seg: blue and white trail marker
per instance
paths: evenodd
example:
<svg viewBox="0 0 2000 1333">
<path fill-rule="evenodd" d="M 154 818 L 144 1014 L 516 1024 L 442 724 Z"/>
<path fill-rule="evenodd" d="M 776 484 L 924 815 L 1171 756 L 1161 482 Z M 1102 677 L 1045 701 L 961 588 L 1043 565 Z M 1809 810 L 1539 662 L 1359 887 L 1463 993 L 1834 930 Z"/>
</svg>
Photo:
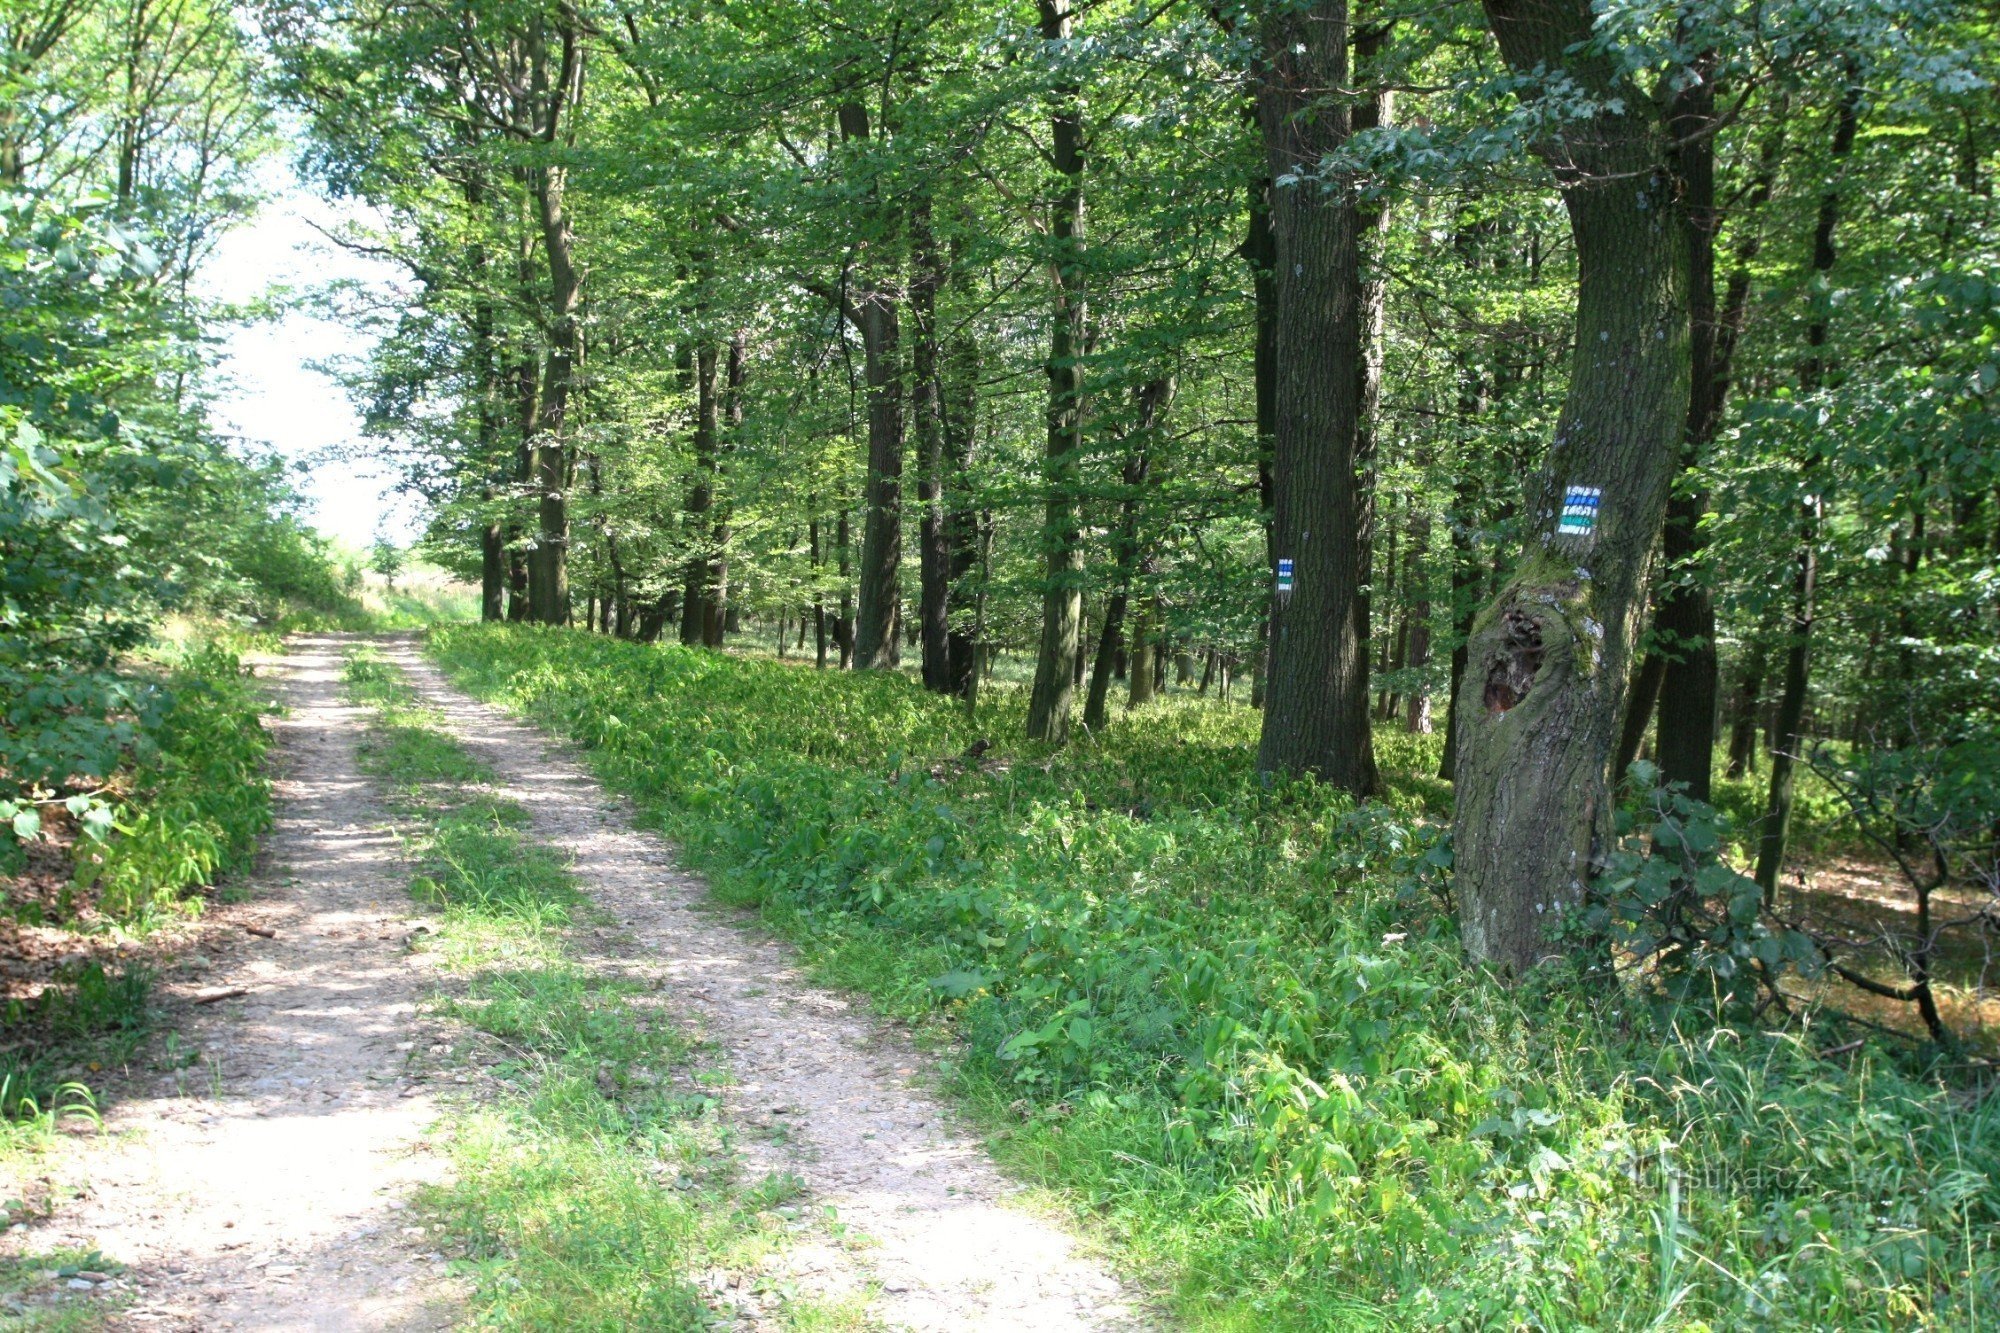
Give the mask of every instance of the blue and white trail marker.
<svg viewBox="0 0 2000 1333">
<path fill-rule="evenodd" d="M 1567 489 L 1556 535 L 1570 537 L 1587 537 L 1593 535 L 1602 495 L 1601 488 L 1576 485 L 1571 485 Z"/>
<path fill-rule="evenodd" d="M 1276 591 L 1283 596 L 1293 592 L 1294 579 L 1294 561 L 1289 558 L 1282 558 L 1277 561 L 1276 580 Z"/>
</svg>

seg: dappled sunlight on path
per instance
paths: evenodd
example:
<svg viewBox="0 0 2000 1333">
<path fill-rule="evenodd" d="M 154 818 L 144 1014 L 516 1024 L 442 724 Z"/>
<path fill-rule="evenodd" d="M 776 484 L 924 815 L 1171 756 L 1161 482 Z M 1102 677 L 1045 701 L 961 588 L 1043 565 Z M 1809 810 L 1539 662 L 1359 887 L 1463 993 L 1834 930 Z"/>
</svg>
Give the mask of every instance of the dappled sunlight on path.
<svg viewBox="0 0 2000 1333">
<path fill-rule="evenodd" d="M 76 1139 L 74 1149 L 34 1168 L 80 1196 L 11 1244 L 21 1252 L 95 1248 L 125 1270 L 102 1296 L 128 1301 L 113 1322 L 132 1329 L 437 1329 L 455 1324 L 453 1286 L 404 1230 L 406 1195 L 441 1169 L 421 1143 L 435 1108 L 412 1079 L 406 1054 L 424 962 L 405 948 L 411 912 L 396 841 L 354 755 L 363 716 L 340 701 L 343 642 L 333 637 L 299 638 L 269 667 L 288 712 L 270 723 L 278 741 L 278 809 L 247 902 L 214 910 L 241 938 L 171 973 L 160 989 L 173 1034 L 116 1093 L 103 1138 Z"/>
</svg>

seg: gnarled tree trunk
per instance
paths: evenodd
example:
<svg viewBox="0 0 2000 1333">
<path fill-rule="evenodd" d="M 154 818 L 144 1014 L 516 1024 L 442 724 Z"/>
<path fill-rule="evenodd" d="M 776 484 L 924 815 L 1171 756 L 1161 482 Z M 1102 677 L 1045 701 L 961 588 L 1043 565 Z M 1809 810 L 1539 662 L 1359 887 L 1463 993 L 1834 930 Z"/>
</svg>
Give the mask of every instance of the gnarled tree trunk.
<svg viewBox="0 0 2000 1333">
<path fill-rule="evenodd" d="M 1624 703 L 1648 560 L 1662 523 L 1687 405 L 1686 247 L 1675 212 L 1664 128 L 1650 98 L 1621 75 L 1607 55 L 1587 50 L 1593 21 L 1589 8 L 1550 0 L 1487 0 L 1486 10 L 1506 62 L 1521 74 L 1559 68 L 1599 104 L 1593 115 L 1557 121 L 1541 150 L 1557 171 L 1579 256 L 1576 343 L 1569 388 L 1545 466 L 1532 489 L 1529 537 L 1516 572 L 1474 622 L 1457 710 L 1455 879 L 1465 944 L 1473 956 L 1518 977 L 1549 954 L 1548 925 L 1579 900 L 1610 827 L 1607 773 Z"/>
</svg>

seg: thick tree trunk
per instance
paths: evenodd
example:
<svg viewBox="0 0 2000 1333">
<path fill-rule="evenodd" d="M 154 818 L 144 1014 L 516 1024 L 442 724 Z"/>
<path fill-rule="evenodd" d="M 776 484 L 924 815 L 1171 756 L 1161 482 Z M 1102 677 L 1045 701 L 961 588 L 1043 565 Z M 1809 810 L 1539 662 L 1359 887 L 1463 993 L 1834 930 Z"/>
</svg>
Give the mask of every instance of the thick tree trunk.
<svg viewBox="0 0 2000 1333">
<path fill-rule="evenodd" d="M 1159 648 L 1157 637 L 1160 614 L 1159 600 L 1155 597 L 1142 602 L 1140 614 L 1134 621 L 1131 635 L 1128 708 L 1137 708 L 1151 701 L 1156 692 Z M 1141 561 L 1141 574 L 1152 573 L 1150 558 Z"/>
<path fill-rule="evenodd" d="M 1576 338 L 1570 384 L 1545 466 L 1532 489 L 1530 535 L 1516 572 L 1474 623 L 1457 711 L 1455 882 L 1465 943 L 1473 957 L 1519 977 L 1551 953 L 1547 927 L 1578 902 L 1610 830 L 1608 770 L 1621 716 L 1648 561 L 1662 524 L 1688 401 L 1685 242 L 1675 217 L 1664 130 L 1646 95 L 1620 75 L 1609 57 L 1589 50 L 1591 10 L 1550 0 L 1487 0 L 1486 10 L 1506 62 L 1521 74 L 1560 68 L 1603 107 L 1592 116 L 1562 120 L 1541 148 L 1557 170 L 1579 258 Z"/>
<path fill-rule="evenodd" d="M 1356 211 L 1351 190 L 1337 181 L 1331 190 L 1317 178 L 1322 160 L 1347 140 L 1353 113 L 1333 92 L 1348 85 L 1348 18 L 1345 0 L 1275 10 L 1265 18 L 1257 97 L 1267 162 L 1274 184 L 1270 205 L 1276 309 L 1272 521 L 1277 559 L 1293 561 L 1293 587 L 1274 596 L 1258 767 L 1263 772 L 1310 773 L 1360 795 L 1374 790 L 1376 778 L 1368 713 L 1368 666 L 1362 602 L 1366 555 L 1365 484 L 1357 451 L 1361 391 L 1366 374 Z"/>
<path fill-rule="evenodd" d="M 505 618 L 505 598 L 507 578 L 505 539 L 501 524 L 495 520 L 484 525 L 481 530 L 481 618 L 483 622 L 499 622 Z M 490 503 L 490 490 L 486 495 Z"/>
<path fill-rule="evenodd" d="M 526 559 L 511 541 L 507 546 L 508 582 L 508 603 L 506 620 L 511 623 L 526 623 L 529 618 L 529 585 Z"/>
<path fill-rule="evenodd" d="M 1049 205 L 1049 234 L 1053 280 L 1050 351 L 1045 365 L 1049 386 L 1043 478 L 1045 510 L 1041 539 L 1045 578 L 1040 642 L 1026 728 L 1029 739 L 1060 745 L 1068 738 L 1080 647 L 1082 559 L 1078 488 L 1083 439 L 1083 374 L 1079 359 L 1083 352 L 1086 296 L 1083 266 L 1083 131 L 1080 89 L 1065 81 L 1054 90 L 1050 112 L 1052 166 L 1060 179 Z M 1038 0 L 1041 35 L 1046 42 L 1065 42 L 1073 35 L 1073 0 Z"/>
</svg>

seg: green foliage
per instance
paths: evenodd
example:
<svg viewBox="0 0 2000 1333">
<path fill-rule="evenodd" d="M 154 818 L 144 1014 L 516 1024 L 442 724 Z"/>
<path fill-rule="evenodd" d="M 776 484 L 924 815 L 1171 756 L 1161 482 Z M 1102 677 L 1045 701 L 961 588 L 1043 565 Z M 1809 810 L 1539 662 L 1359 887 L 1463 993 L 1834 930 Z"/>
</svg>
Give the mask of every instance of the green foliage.
<svg viewBox="0 0 2000 1333">
<path fill-rule="evenodd" d="M 199 298 L 199 272 L 223 232 L 255 208 L 247 174 L 269 141 L 246 36 L 226 5 L 189 0 L 165 10 L 122 0 L 13 9 L 3 16 L 8 54 L 0 78 L 0 799 L 13 815 L 77 798 L 89 814 L 168 700 L 128 660 L 169 612 L 267 624 L 348 609 L 323 541 L 306 529 L 288 469 L 233 446 L 208 421 L 210 334 L 229 315 Z M 220 847 L 180 866 L 156 865 L 141 876 L 202 878 L 225 849 Z M 129 835 L 168 855 L 153 832 L 133 828 Z"/>
<path fill-rule="evenodd" d="M 564 633 L 461 628 L 436 635 L 432 650 L 461 683 L 576 738 L 609 781 L 637 798 L 729 898 L 762 904 L 838 978 L 867 986 L 894 1012 L 948 1018 L 962 1039 L 961 1087 L 990 1108 L 1016 1102 L 1029 1119 L 995 1142 L 1019 1168 L 1096 1206 L 1140 1260 L 1164 1269 L 1188 1318 L 1214 1327 L 1329 1328 L 1387 1319 L 1407 1325 L 1889 1327 L 1927 1318 L 1951 1326 L 2000 1297 L 1993 1177 L 2000 1171 L 2000 1122 L 1868 1051 L 1844 1068 L 1818 1060 L 1805 1037 L 1662 1028 L 1636 996 L 1586 999 L 1558 984 L 1525 996 L 1500 989 L 1462 962 L 1454 928 L 1410 879 L 1353 853 L 1368 838 L 1420 870 L 1425 836 L 1379 813 L 1355 824 L 1344 801 L 1310 784 L 1267 791 L 1251 772 L 1242 714 L 1198 707 L 1152 709 L 1056 756 L 1000 745 L 973 763 L 957 756 L 1014 720 L 993 710 L 977 719 L 895 677 L 828 674 Z"/>
<path fill-rule="evenodd" d="M 1594 940 L 1599 948 L 1608 945 L 1619 964 L 1645 970 L 1647 985 L 1657 985 L 1673 1000 L 1711 1001 L 1735 1009 L 1780 982 L 1788 971 L 1817 972 L 1821 956 L 1813 941 L 1797 931 L 1773 925 L 1765 916 L 1762 887 L 1730 864 L 1731 827 L 1714 808 L 1660 785 L 1657 767 L 1640 760 L 1627 772 L 1626 800 L 1617 814 L 1617 843 L 1591 887 L 1590 905 L 1568 925 L 1580 944 Z"/>
<path fill-rule="evenodd" d="M 201 645 L 183 654 L 163 684 L 164 707 L 156 723 L 146 729 L 127 791 L 113 811 L 111 830 L 101 841 L 86 840 L 77 845 L 76 889 L 94 894 L 99 911 L 116 918 L 140 921 L 172 907 L 192 887 L 213 885 L 217 876 L 244 863 L 271 820 L 270 784 L 261 767 L 270 740 L 260 720 L 264 699 L 234 654 L 216 645 Z"/>
</svg>

